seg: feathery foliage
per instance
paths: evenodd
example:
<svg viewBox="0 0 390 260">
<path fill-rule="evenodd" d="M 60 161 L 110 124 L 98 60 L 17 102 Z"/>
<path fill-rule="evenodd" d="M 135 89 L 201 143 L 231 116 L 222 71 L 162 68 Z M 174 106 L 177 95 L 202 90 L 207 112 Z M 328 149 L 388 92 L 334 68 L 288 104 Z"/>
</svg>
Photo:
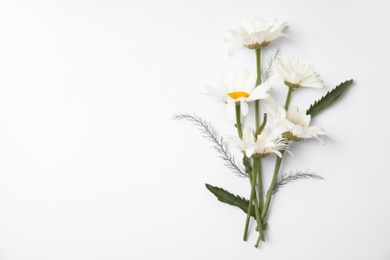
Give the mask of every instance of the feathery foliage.
<svg viewBox="0 0 390 260">
<path fill-rule="evenodd" d="M 281 51 L 280 47 L 279 46 L 275 46 L 274 53 L 273 51 L 272 55 L 268 58 L 267 63 L 262 70 L 261 76 L 262 82 L 262 83 L 268 80 L 273 74 L 273 63 L 276 58 L 280 55 Z"/>
<path fill-rule="evenodd" d="M 314 102 L 309 108 L 306 112 L 307 115 L 311 115 L 311 117 L 313 117 L 319 113 L 321 111 L 332 104 L 334 102 L 341 96 L 348 87 L 352 85 L 353 81 L 352 79 L 344 82 L 340 84 L 330 91 L 320 99 Z"/>
<path fill-rule="evenodd" d="M 272 193 L 274 194 L 279 191 L 279 189 L 289 183 L 297 181 L 303 179 L 314 179 L 323 180 L 323 177 L 319 175 L 305 171 L 306 172 L 298 171 L 294 173 L 289 172 L 291 173 L 287 174 L 282 174 L 278 179 L 275 185 Z"/>
<path fill-rule="evenodd" d="M 188 120 L 198 126 L 202 134 L 202 136 L 208 139 L 215 144 L 211 147 L 214 149 L 220 154 L 219 156 L 224 162 L 225 166 L 235 173 L 239 176 L 244 177 L 248 177 L 244 170 L 243 170 L 242 166 L 238 166 L 228 148 L 227 144 L 224 143 L 223 138 L 219 136 L 218 132 L 206 121 L 202 119 L 198 116 L 194 114 L 193 115 L 187 114 L 178 114 L 173 116 L 175 120 L 180 119 L 184 119 Z"/>
<path fill-rule="evenodd" d="M 217 187 L 211 185 L 206 183 L 205 185 L 208 190 L 216 196 L 219 201 L 238 207 L 246 213 L 247 213 L 249 202 L 248 200 L 239 196 L 231 194 L 231 193 L 221 188 Z M 254 207 L 252 207 L 251 214 L 254 218 L 255 216 Z"/>
</svg>

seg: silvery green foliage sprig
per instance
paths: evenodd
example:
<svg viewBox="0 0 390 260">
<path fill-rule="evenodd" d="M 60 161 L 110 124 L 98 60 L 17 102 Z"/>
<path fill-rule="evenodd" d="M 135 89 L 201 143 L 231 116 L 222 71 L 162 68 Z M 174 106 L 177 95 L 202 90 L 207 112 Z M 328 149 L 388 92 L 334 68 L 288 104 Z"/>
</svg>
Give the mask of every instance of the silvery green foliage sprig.
<svg viewBox="0 0 390 260">
<path fill-rule="evenodd" d="M 255 230 L 258 234 L 255 245 L 256 248 L 261 241 L 266 242 L 265 230 L 268 226 L 268 214 L 273 195 L 288 183 L 304 179 L 324 179 L 318 174 L 308 171 L 298 171 L 287 173 L 281 173 L 280 169 L 288 154 L 292 154 L 291 143 L 314 139 L 324 143 L 325 131 L 319 126 L 311 125 L 311 119 L 339 99 L 342 94 L 352 85 L 353 79 L 345 81 L 314 102 L 306 111 L 291 103 L 293 97 L 297 92 L 304 94 L 304 88 L 311 88 L 318 89 L 323 88 L 323 82 L 313 65 L 305 63 L 294 57 L 282 58 L 280 54 L 280 47 L 275 48 L 274 52 L 262 67 L 262 52 L 278 39 L 286 36 L 285 31 L 287 24 L 276 19 L 268 20 L 258 17 L 249 17 L 244 20 L 243 25 L 229 31 L 229 36 L 225 39 L 229 46 L 228 55 L 232 56 L 241 49 L 251 50 L 256 61 L 256 72 L 252 73 L 245 69 L 237 70 L 229 77 L 222 74 L 218 79 L 215 86 L 206 86 L 208 94 L 226 107 L 228 120 L 233 120 L 232 126 L 237 134 L 221 137 L 212 125 L 195 114 L 177 114 L 173 118 L 189 120 L 200 128 L 202 136 L 210 140 L 227 168 L 238 176 L 248 178 L 249 182 L 248 198 L 232 194 L 225 189 L 207 184 L 206 188 L 217 197 L 219 201 L 238 207 L 246 214 L 243 236 L 245 242 L 248 237 L 249 222 L 253 219 L 255 223 Z M 272 96 L 270 89 L 276 87 L 271 82 L 270 77 L 278 77 L 283 81 L 286 97 L 284 104 L 278 104 Z M 275 165 L 270 183 L 264 183 L 264 174 L 270 174 L 263 171 L 263 164 L 267 161 L 273 161 Z M 240 160 L 236 160 L 230 151 L 231 147 L 242 153 Z M 260 112 L 261 102 L 266 109 Z M 250 118 L 254 118 L 252 123 L 248 122 Z"/>
</svg>

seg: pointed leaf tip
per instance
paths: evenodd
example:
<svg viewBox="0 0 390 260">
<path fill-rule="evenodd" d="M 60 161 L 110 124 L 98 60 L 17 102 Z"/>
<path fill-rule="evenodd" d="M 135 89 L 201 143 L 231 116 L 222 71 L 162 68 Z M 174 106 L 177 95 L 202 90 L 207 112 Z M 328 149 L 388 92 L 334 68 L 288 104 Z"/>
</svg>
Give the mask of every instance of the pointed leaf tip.
<svg viewBox="0 0 390 260">
<path fill-rule="evenodd" d="M 313 103 L 306 112 L 307 115 L 311 115 L 311 117 L 313 117 L 323 110 L 329 106 L 334 102 L 339 99 L 340 96 L 352 85 L 353 81 L 353 79 L 351 79 L 341 83 L 321 98 Z"/>
<path fill-rule="evenodd" d="M 244 198 L 234 195 L 227 191 L 221 188 L 217 187 L 211 185 L 206 183 L 205 185 L 208 190 L 216 196 L 218 200 L 224 203 L 234 206 L 238 207 L 246 213 L 247 213 L 248 208 L 249 204 L 249 201 Z M 255 218 L 255 213 L 253 209 L 255 207 L 252 207 L 251 215 Z"/>
</svg>

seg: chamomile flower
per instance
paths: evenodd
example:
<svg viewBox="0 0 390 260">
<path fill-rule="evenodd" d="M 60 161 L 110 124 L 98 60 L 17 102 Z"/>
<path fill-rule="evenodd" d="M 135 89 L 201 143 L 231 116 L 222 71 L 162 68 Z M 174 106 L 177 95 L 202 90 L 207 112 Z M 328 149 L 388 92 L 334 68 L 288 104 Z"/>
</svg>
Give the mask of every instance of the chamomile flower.
<svg viewBox="0 0 390 260">
<path fill-rule="evenodd" d="M 273 66 L 274 68 L 283 80 L 288 87 L 295 88 L 305 87 L 320 88 L 324 87 L 318 73 L 315 70 L 313 65 L 300 62 L 298 59 L 290 57 L 291 58 L 283 59 L 278 58 L 274 61 Z"/>
<path fill-rule="evenodd" d="M 322 138 L 325 134 L 324 130 L 318 126 L 310 126 L 311 116 L 305 113 L 301 113 L 296 106 L 292 106 L 286 111 L 283 107 L 279 107 L 278 112 L 270 108 L 270 113 L 274 118 L 276 125 L 275 132 L 282 134 L 286 138 L 290 140 L 299 141 L 306 139 L 314 138 L 319 140 L 324 144 L 323 138 Z"/>
<path fill-rule="evenodd" d="M 260 17 L 253 17 L 249 17 L 244 20 L 243 25 L 235 29 L 229 30 L 230 36 L 225 40 L 231 45 L 227 53 L 231 56 L 239 50 L 243 48 L 256 49 L 267 46 L 270 42 L 275 40 L 283 36 L 287 36 L 283 32 L 287 26 L 287 23 L 280 23 L 277 19 L 267 20 Z"/>
<path fill-rule="evenodd" d="M 236 104 L 239 103 L 241 106 L 241 112 L 243 116 L 248 115 L 249 108 L 247 103 L 256 100 L 262 99 L 266 99 L 270 97 L 269 91 L 271 86 L 267 83 L 264 83 L 256 87 L 256 75 L 252 74 L 252 75 L 246 70 L 241 70 L 235 72 L 229 80 L 225 75 L 221 75 L 217 82 L 217 85 L 213 87 L 209 86 L 206 86 L 209 95 L 215 97 L 218 101 L 223 102 L 227 104 L 228 113 L 234 113 Z"/>
<path fill-rule="evenodd" d="M 242 140 L 237 136 L 228 136 L 224 139 L 226 139 L 227 143 L 231 144 L 235 146 L 248 157 L 265 157 L 270 155 L 273 153 L 280 157 L 282 156 L 280 150 L 287 150 L 288 146 L 285 138 L 275 135 L 269 127 L 264 128 L 260 135 L 257 135 L 255 140 L 254 131 L 248 127 L 244 127 L 243 132 L 243 136 Z"/>
</svg>

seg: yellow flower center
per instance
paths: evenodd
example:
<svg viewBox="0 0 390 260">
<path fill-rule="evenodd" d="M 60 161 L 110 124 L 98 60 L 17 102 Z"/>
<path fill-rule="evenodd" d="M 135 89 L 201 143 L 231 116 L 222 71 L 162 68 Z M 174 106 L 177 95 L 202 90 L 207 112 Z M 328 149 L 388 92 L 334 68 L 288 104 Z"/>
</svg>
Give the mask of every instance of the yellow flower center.
<svg viewBox="0 0 390 260">
<path fill-rule="evenodd" d="M 243 97 L 248 98 L 249 96 L 249 94 L 245 92 L 230 92 L 232 93 L 228 93 L 228 94 L 231 98 L 236 99 Z"/>
</svg>

